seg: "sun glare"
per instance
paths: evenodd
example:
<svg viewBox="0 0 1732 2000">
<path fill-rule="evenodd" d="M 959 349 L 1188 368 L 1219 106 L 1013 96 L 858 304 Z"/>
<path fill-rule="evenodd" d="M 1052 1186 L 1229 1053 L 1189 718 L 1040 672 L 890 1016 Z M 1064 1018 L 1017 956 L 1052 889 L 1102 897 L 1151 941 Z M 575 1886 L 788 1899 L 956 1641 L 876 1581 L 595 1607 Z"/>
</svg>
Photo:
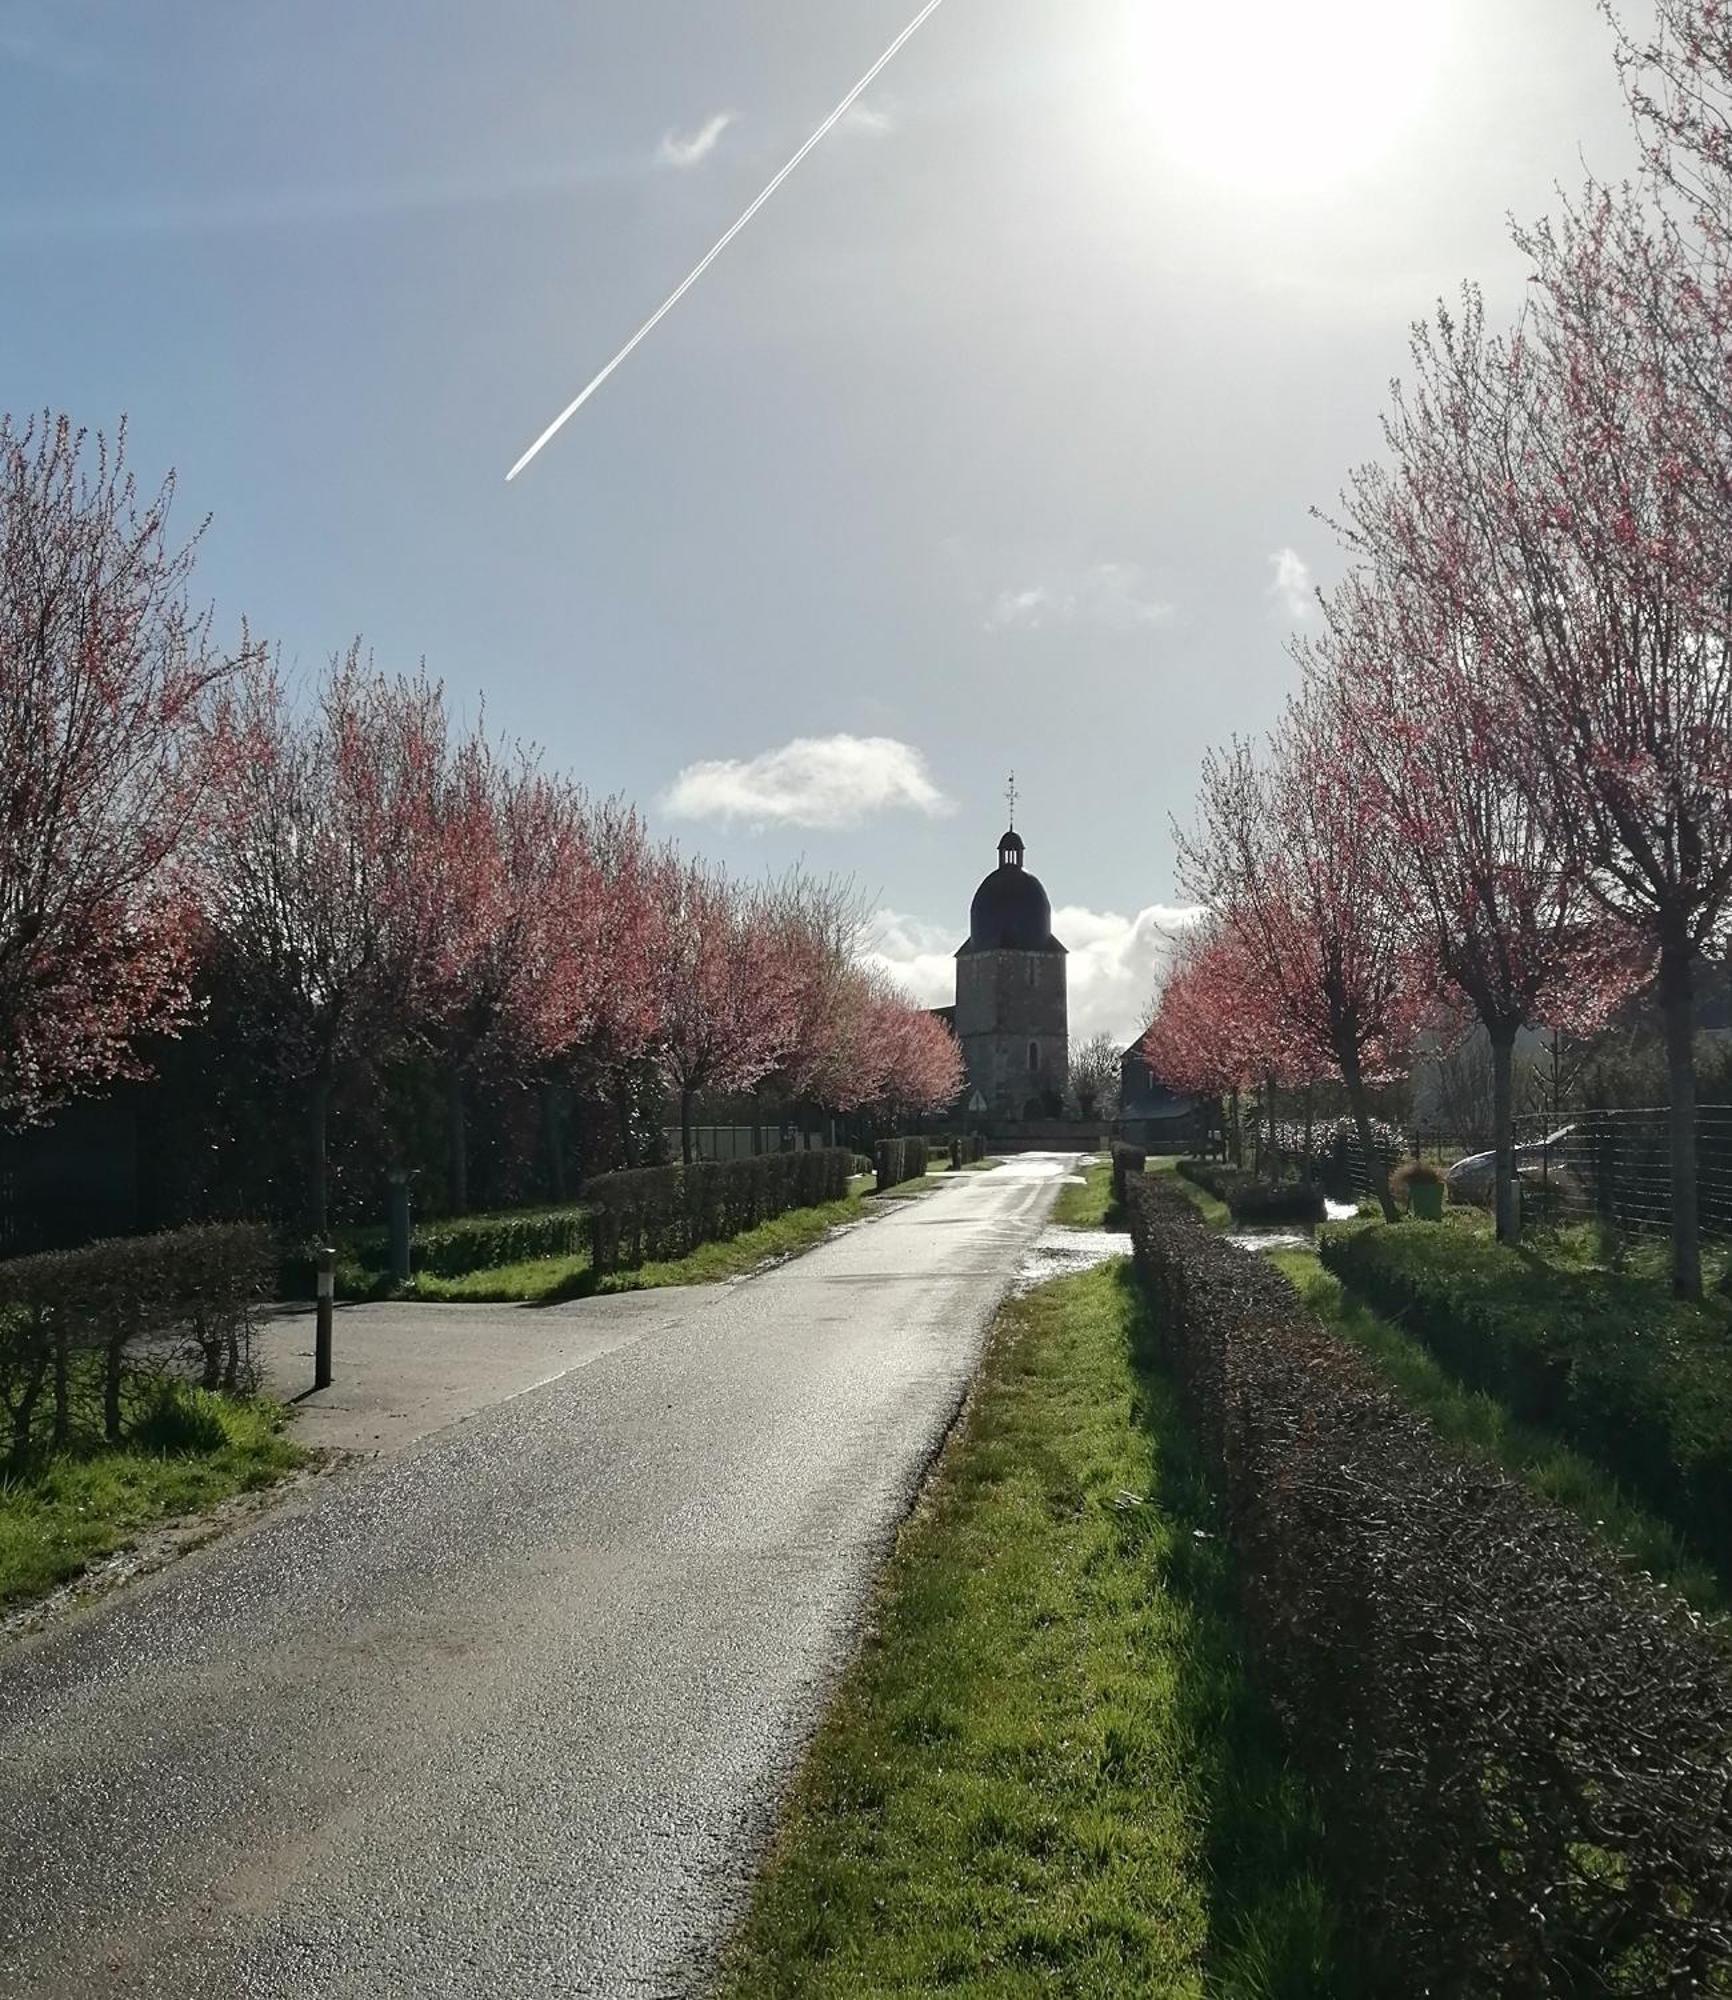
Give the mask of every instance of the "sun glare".
<svg viewBox="0 0 1732 2000">
<path fill-rule="evenodd" d="M 1126 0 L 1131 54 L 1126 70 L 1129 116 L 1150 143 L 1189 168 L 1265 190 L 1313 190 L 1372 166 L 1396 144 L 1429 95 L 1440 46 L 1442 0 Z"/>
</svg>

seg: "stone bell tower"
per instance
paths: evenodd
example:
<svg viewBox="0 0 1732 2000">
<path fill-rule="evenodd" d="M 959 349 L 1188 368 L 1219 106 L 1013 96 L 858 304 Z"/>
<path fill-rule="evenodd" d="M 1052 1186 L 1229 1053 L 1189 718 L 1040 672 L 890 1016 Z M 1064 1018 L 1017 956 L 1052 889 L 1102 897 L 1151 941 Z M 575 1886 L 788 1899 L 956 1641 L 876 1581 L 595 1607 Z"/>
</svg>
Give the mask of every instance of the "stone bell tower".
<svg viewBox="0 0 1732 2000">
<path fill-rule="evenodd" d="M 972 900 L 969 939 L 958 949 L 955 1027 L 965 1058 L 971 1094 L 977 1092 L 997 1124 L 1061 1116 L 1068 1073 L 1067 951 L 1052 933 L 1051 903 L 1040 880 L 1025 868 L 1025 846 L 1014 825 L 1015 779 L 1010 784 L 1011 823 L 999 843 L 997 868 L 983 879 Z"/>
</svg>

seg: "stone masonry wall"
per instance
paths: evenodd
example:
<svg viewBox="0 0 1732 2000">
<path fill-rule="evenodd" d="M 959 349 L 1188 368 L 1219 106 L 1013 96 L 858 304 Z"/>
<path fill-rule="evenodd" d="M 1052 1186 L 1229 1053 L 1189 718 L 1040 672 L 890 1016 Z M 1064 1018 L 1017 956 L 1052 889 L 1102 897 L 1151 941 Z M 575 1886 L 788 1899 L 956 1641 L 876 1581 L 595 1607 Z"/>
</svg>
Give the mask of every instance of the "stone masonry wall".
<svg viewBox="0 0 1732 2000">
<path fill-rule="evenodd" d="M 958 959 L 956 1028 L 968 1069 L 971 1089 L 980 1091 L 995 1117 L 1021 1119 L 1033 1100 L 1063 1095 L 1068 1078 L 1068 1015 L 1065 955 L 1061 954 L 1002 951 L 968 953 Z"/>
</svg>

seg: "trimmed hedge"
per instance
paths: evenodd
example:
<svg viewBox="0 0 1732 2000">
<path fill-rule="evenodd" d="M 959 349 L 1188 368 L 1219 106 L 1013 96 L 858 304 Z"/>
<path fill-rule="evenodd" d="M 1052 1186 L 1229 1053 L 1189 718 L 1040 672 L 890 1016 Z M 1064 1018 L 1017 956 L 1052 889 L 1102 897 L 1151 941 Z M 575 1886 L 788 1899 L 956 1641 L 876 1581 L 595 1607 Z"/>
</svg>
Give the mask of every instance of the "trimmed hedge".
<svg viewBox="0 0 1732 2000">
<path fill-rule="evenodd" d="M 929 1147 L 926 1138 L 914 1137 L 878 1141 L 875 1148 L 876 1192 L 881 1193 L 892 1187 L 927 1175 L 929 1159 Z"/>
<path fill-rule="evenodd" d="M 1323 1189 L 1313 1181 L 1272 1180 L 1208 1160 L 1181 1159 L 1176 1171 L 1226 1204 L 1235 1220 L 1251 1223 L 1290 1221 L 1312 1223 L 1323 1221 L 1326 1211 Z"/>
<path fill-rule="evenodd" d="M 1365 1228 L 1326 1236 L 1319 1251 L 1325 1266 L 1374 1308 L 1402 1322 L 1457 1379 L 1500 1400 L 1521 1420 L 1553 1431 L 1624 1483 L 1724 1575 L 1732 1575 L 1732 1341 L 1722 1318 L 1678 1301 L 1661 1285 L 1620 1274 L 1558 1270 L 1475 1232 L 1398 1226 Z"/>
<path fill-rule="evenodd" d="M 1115 1141 L 1110 1151 L 1112 1192 L 1113 1201 L 1122 1207 L 1126 1199 L 1126 1176 L 1143 1176 L 1147 1163 L 1147 1150 Z"/>
<path fill-rule="evenodd" d="M 770 1153 L 746 1159 L 619 1172 L 594 1178 L 583 1191 L 590 1216 L 592 1258 L 596 1274 L 682 1256 L 705 1243 L 729 1240 L 788 1211 L 841 1200 L 847 1195 L 852 1156 L 847 1149 L 833 1148 Z"/>
<path fill-rule="evenodd" d="M 1388 1391 L 1370 1364 L 1306 1313 L 1281 1273 L 1210 1232 L 1178 1192 L 1143 1181 L 1129 1202 L 1137 1265 L 1158 1303 L 1158 1337 L 1221 1489 L 1224 1530 L 1235 1552 L 1251 1662 L 1320 1805 L 1332 1883 L 1372 1992 L 1446 1994 L 1655 1996 L 1732 1992 L 1732 1683 L 1724 1653 L 1684 1605 L 1606 1561 L 1579 1527 L 1485 1464 L 1457 1454 Z"/>
<path fill-rule="evenodd" d="M 267 1230 L 251 1223 L 198 1226 L 144 1237 L 102 1240 L 76 1249 L 0 1261 L 0 1410 L 7 1426 L 6 1451 L 19 1460 L 43 1442 L 41 1418 L 48 1416 L 47 1442 L 61 1450 L 93 1430 L 111 1444 L 121 1440 L 125 1375 L 143 1365 L 138 1349 L 148 1339 L 164 1349 L 154 1360 L 167 1361 L 177 1338 L 196 1363 L 202 1386 L 232 1390 L 250 1387 L 252 1308 L 267 1293 L 274 1268 L 274 1249 Z M 84 1410 L 81 1388 L 90 1371 L 74 1368 L 73 1356 L 82 1352 L 99 1356 L 100 1414 Z"/>
<path fill-rule="evenodd" d="M 413 1270 L 443 1277 L 456 1277 L 532 1259 L 576 1255 L 584 1248 L 588 1231 L 588 1217 L 584 1208 L 569 1207 L 446 1219 L 417 1226 L 412 1235 Z"/>
</svg>

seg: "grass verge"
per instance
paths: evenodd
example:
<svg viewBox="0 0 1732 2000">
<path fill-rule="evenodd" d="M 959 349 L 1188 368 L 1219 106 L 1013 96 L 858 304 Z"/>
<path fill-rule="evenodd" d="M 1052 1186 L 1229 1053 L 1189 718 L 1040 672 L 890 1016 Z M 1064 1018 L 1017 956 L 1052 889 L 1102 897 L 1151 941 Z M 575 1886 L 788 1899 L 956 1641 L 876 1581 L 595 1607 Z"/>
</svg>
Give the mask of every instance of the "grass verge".
<svg viewBox="0 0 1732 2000">
<path fill-rule="evenodd" d="M 0 1605 L 39 1596 L 128 1544 L 143 1530 L 174 1517 L 206 1510 L 235 1495 L 269 1485 L 307 1461 L 307 1453 L 282 1435 L 280 1409 L 262 1401 L 234 1400 L 192 1388 L 175 1388 L 158 1407 L 167 1414 L 148 1419 L 142 1435 L 117 1448 L 48 1457 L 0 1477 Z"/>
<path fill-rule="evenodd" d="M 1112 1193 L 1112 1173 L 1110 1160 L 1084 1166 L 1080 1186 L 1071 1181 L 1061 1185 L 1053 1215 L 1054 1222 L 1063 1226 L 1079 1228 L 1104 1228 L 1117 1219 L 1117 1210 Z"/>
<path fill-rule="evenodd" d="M 1231 1225 L 1232 1217 L 1226 1203 L 1176 1171 L 1178 1158 L 1165 1156 L 1149 1159 L 1146 1172 L 1168 1175 L 1168 1185 L 1176 1189 L 1188 1198 L 1212 1227 L 1225 1228 Z"/>
<path fill-rule="evenodd" d="M 417 1299 L 436 1302 L 548 1304 L 581 1297 L 663 1287 L 720 1282 L 747 1273 L 766 1262 L 799 1253 L 822 1241 L 832 1229 L 870 1214 L 870 1198 L 853 1192 L 837 1202 L 791 1211 L 727 1241 L 702 1245 L 684 1257 L 596 1276 L 586 1256 L 532 1260 L 447 1280 L 420 1275 L 412 1293 Z"/>
<path fill-rule="evenodd" d="M 1231 1576 L 1206 1487 L 1155 1363 L 1147 1303 L 1124 1261 L 1039 1288 L 1002 1311 L 970 1406 L 900 1540 L 877 1597 L 870 1633 L 809 1755 L 749 1915 L 725 1956 L 720 1991 L 730 1999 L 946 1992 L 961 1996 L 1325 1995 L 1344 1991 L 1331 1962 L 1331 1924 L 1313 1863 L 1316 1828 L 1244 1678 L 1231 1612 Z"/>
</svg>

